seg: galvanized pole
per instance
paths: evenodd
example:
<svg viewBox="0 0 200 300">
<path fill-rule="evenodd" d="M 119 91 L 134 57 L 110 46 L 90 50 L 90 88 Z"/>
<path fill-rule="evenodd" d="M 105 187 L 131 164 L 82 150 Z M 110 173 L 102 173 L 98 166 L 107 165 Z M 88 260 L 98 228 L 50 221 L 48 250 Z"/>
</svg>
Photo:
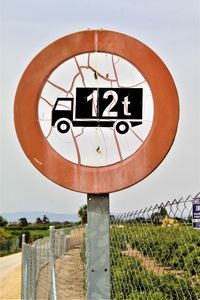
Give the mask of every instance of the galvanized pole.
<svg viewBox="0 0 200 300">
<path fill-rule="evenodd" d="M 37 300 L 37 283 L 36 285 L 37 279 L 37 250 L 35 245 L 33 245 L 31 249 L 32 256 L 31 269 L 32 274 L 31 278 L 32 280 L 31 284 L 32 294 L 32 300 Z"/>
<path fill-rule="evenodd" d="M 22 267 L 21 284 L 21 299 L 23 300 L 27 299 L 27 263 L 25 251 L 25 234 L 22 234 L 22 246 L 21 244 L 22 248 Z"/>
<path fill-rule="evenodd" d="M 88 222 L 87 231 L 87 240 L 86 244 L 87 250 L 87 300 L 108 300 L 111 298 L 110 277 L 110 242 L 109 235 L 110 225 L 109 202 L 109 194 L 99 195 L 88 194 L 87 209 Z"/>
<path fill-rule="evenodd" d="M 50 285 L 50 300 L 57 300 L 56 280 L 55 271 L 55 241 L 55 228 L 54 226 L 50 226 L 49 230 L 50 234 L 50 244 L 49 263 L 49 267 Z"/>
<path fill-rule="evenodd" d="M 64 230 L 61 230 L 61 239 L 60 237 L 61 241 L 61 256 L 64 256 L 65 255 L 65 251 L 66 243 Z"/>
</svg>

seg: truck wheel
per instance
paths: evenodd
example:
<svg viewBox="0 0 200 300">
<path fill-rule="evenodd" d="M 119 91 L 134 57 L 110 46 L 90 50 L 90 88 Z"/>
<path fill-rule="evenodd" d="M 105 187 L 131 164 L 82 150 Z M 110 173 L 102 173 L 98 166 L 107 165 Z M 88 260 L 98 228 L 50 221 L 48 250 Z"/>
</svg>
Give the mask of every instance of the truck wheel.
<svg viewBox="0 0 200 300">
<path fill-rule="evenodd" d="M 69 131 L 70 127 L 70 126 L 69 122 L 65 120 L 62 120 L 58 122 L 57 126 L 57 130 L 61 133 L 67 133 Z"/>
<path fill-rule="evenodd" d="M 128 123 L 124 121 L 121 121 L 117 123 L 116 126 L 116 130 L 119 134 L 123 134 L 127 133 L 129 129 L 129 125 Z"/>
</svg>

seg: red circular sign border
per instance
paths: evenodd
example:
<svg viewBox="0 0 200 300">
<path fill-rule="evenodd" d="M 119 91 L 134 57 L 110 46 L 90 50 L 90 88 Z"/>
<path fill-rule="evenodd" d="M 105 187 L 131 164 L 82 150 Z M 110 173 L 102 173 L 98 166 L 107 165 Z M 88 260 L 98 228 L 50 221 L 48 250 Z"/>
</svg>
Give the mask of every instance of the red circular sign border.
<svg viewBox="0 0 200 300">
<path fill-rule="evenodd" d="M 129 36 L 116 32 L 104 30 L 91 30 L 76 33 L 63 37 L 44 48 L 30 63 L 24 73 L 19 83 L 16 94 L 14 110 L 15 126 L 19 141 L 26 155 L 35 167 L 48 178 L 61 186 L 78 192 L 99 194 L 113 192 L 121 190 L 131 186 L 140 181 L 150 174 L 162 161 L 170 149 L 175 138 L 179 116 L 179 104 L 177 91 L 172 77 L 164 63 L 161 60 L 151 49 L 139 41 Z M 133 154 L 128 158 L 115 164 L 104 167 L 89 167 L 75 164 L 65 159 L 61 156 L 53 149 L 45 138 L 41 130 L 38 118 L 38 103 L 42 89 L 47 79 L 53 71 L 63 62 L 77 55 L 90 52 L 105 52 L 114 54 L 123 57 L 136 67 L 147 81 L 152 91 L 154 103 L 154 116 L 152 128 L 147 138 L 141 147 Z"/>
</svg>

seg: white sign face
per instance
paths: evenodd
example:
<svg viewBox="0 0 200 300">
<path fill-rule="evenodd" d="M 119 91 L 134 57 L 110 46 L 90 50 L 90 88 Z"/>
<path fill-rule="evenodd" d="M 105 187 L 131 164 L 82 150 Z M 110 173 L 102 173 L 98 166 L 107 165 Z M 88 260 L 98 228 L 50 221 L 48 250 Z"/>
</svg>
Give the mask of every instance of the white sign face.
<svg viewBox="0 0 200 300">
<path fill-rule="evenodd" d="M 152 94 L 148 83 L 139 71 L 125 59 L 110 53 L 89 53 L 79 55 L 68 60 L 55 69 L 46 82 L 41 93 L 38 109 L 38 116 L 41 129 L 48 142 L 54 150 L 67 160 L 77 164 L 88 166 L 107 166 L 124 160 L 136 152 L 144 142 L 148 135 L 151 129 L 153 121 L 154 107 Z"/>
</svg>

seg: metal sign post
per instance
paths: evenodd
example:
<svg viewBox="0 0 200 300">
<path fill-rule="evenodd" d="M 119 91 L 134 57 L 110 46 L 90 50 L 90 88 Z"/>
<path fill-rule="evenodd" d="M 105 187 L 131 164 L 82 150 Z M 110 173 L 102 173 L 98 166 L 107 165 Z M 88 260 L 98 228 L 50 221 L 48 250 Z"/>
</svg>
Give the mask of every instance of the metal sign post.
<svg viewBox="0 0 200 300">
<path fill-rule="evenodd" d="M 109 232 L 110 228 L 109 205 L 109 194 L 105 194 L 99 195 L 88 194 L 87 202 L 88 208 L 87 212 L 88 216 L 87 239 L 86 245 L 87 249 L 87 299 L 93 300 L 106 299 L 104 300 L 110 299 L 110 247 Z"/>
<path fill-rule="evenodd" d="M 26 69 L 20 81 L 16 92 L 14 112 L 16 132 L 21 145 L 25 153 L 33 165 L 45 176 L 62 187 L 87 194 L 88 198 L 87 260 L 87 292 L 89 300 L 110 299 L 110 260 L 109 237 L 109 193 L 119 191 L 129 187 L 139 182 L 153 172 L 164 159 L 171 147 L 175 137 L 179 118 L 179 102 L 176 87 L 172 77 L 162 60 L 147 46 L 134 38 L 121 33 L 105 30 L 87 30 L 65 36 L 55 41 L 42 50 L 31 62 Z M 50 259 L 52 263 L 51 280 L 55 289 L 55 273 L 53 247 L 52 243 Z M 57 297 L 51 290 L 51 297 Z M 199 216 L 196 208 L 195 219 Z"/>
</svg>

